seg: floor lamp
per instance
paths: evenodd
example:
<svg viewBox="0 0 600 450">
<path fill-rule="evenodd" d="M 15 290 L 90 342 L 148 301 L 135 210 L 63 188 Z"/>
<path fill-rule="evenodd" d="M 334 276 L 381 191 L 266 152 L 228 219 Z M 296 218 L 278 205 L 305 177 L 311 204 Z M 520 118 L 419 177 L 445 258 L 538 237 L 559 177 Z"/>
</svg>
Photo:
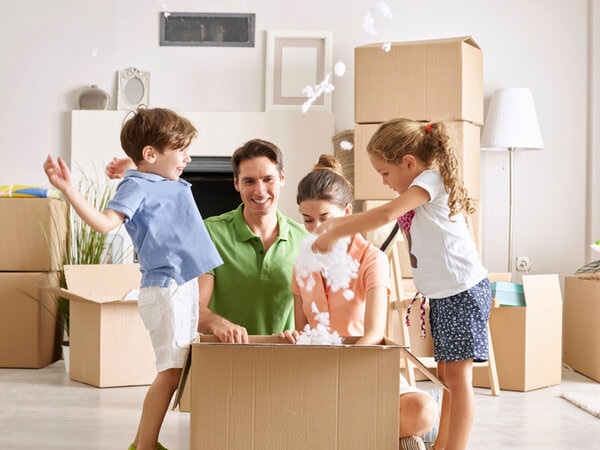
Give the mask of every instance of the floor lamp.
<svg viewBox="0 0 600 450">
<path fill-rule="evenodd" d="M 481 150 L 490 150 L 503 151 L 508 150 L 509 154 L 509 217 L 508 240 L 508 271 L 512 273 L 513 261 L 513 162 L 516 149 L 540 150 L 544 147 L 532 95 L 530 89 L 520 88 L 505 88 L 495 91 L 490 103 L 483 130 L 481 144 Z"/>
</svg>

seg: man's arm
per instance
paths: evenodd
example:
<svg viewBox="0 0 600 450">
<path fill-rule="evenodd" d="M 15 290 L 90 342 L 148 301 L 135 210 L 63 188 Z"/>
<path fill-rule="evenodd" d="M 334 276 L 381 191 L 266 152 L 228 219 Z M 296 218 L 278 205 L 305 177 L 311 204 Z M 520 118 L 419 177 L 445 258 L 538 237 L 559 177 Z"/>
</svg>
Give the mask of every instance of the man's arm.
<svg viewBox="0 0 600 450">
<path fill-rule="evenodd" d="M 105 171 L 107 176 L 111 179 L 120 179 L 124 177 L 126 170 L 131 169 L 135 169 L 136 167 L 132 160 L 129 158 L 120 158 L 114 157 L 111 161 L 106 167 Z"/>
<path fill-rule="evenodd" d="M 215 335 L 221 342 L 232 343 L 249 343 L 248 334 L 245 328 L 235 324 L 220 316 L 212 312 L 208 307 L 212 294 L 214 286 L 214 275 L 210 274 L 203 274 L 198 278 L 199 294 L 199 305 L 200 307 L 198 331 L 202 333 L 211 334 Z"/>
</svg>

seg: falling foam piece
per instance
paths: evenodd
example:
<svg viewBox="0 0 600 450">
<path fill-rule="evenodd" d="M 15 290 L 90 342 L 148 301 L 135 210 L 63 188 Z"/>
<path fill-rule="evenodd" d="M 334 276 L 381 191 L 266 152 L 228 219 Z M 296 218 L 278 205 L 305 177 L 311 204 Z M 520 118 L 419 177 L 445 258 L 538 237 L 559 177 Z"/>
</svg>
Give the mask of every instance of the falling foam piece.
<svg viewBox="0 0 600 450">
<path fill-rule="evenodd" d="M 373 5 L 372 10 L 374 11 L 382 17 L 385 18 L 390 18 L 393 16 L 392 11 L 390 7 L 387 3 L 386 1 L 382 0 Z"/>
<path fill-rule="evenodd" d="M 340 142 L 339 147 L 343 150 L 350 150 L 353 148 L 353 144 L 350 142 L 345 140 Z"/>
<path fill-rule="evenodd" d="M 315 100 L 324 93 L 328 93 L 333 91 L 335 89 L 333 85 L 329 82 L 330 74 L 327 74 L 322 82 L 317 85 L 313 87 L 307 85 L 302 91 L 309 99 L 303 104 L 301 109 L 303 114 L 307 112 L 310 107 Z"/>
<path fill-rule="evenodd" d="M 346 70 L 346 66 L 345 65 L 342 61 L 338 61 L 335 65 L 334 70 L 335 75 L 339 77 L 341 77 L 345 74 Z"/>
<path fill-rule="evenodd" d="M 391 18 L 393 14 L 391 9 L 386 1 L 382 0 L 374 4 L 366 14 L 364 14 L 362 27 L 365 32 L 370 35 L 375 36 L 379 33 L 375 27 L 375 15 L 379 16 L 383 18 Z"/>
<path fill-rule="evenodd" d="M 377 31 L 374 26 L 374 22 L 375 22 L 374 18 L 371 12 L 367 12 L 363 18 L 363 21 L 362 25 L 363 31 L 372 36 L 376 36 L 378 32 Z"/>
<path fill-rule="evenodd" d="M 166 3 L 167 2 L 163 0 L 159 0 L 159 2 L 163 11 L 163 14 L 165 18 L 168 18 L 170 16 L 171 12 Z"/>
</svg>

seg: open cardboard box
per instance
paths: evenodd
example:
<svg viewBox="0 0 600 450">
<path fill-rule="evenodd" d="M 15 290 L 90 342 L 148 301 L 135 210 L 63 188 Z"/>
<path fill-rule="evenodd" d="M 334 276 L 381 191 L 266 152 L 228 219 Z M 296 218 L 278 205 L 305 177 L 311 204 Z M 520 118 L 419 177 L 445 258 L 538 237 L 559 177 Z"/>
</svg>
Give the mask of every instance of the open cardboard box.
<svg viewBox="0 0 600 450">
<path fill-rule="evenodd" d="M 190 448 L 228 449 L 233 448 L 260 449 L 362 449 L 369 448 L 398 450 L 398 408 L 400 357 L 404 354 L 435 383 L 445 389 L 444 384 L 430 372 L 405 348 L 386 338 L 383 345 L 365 346 L 353 345 L 358 337 L 345 337 L 343 345 L 293 345 L 276 336 L 250 336 L 250 344 L 223 344 L 212 335 L 200 335 L 192 344 L 173 407 L 178 405 L 186 384 L 191 384 Z"/>
<path fill-rule="evenodd" d="M 139 288 L 141 277 L 138 264 L 102 264 L 98 265 L 64 265 L 67 288 L 46 288 L 52 293 L 70 300 L 70 379 L 99 387 L 107 387 L 151 384 L 156 375 L 155 358 L 149 335 L 143 324 L 138 312 L 136 299 L 125 301 L 126 295 Z"/>
<path fill-rule="evenodd" d="M 523 392 L 560 384 L 562 375 L 562 299 L 560 286 L 557 274 L 546 274 L 542 275 L 522 275 L 522 281 L 524 294 L 525 306 L 503 306 L 492 308 L 490 316 L 490 330 L 494 348 L 499 385 L 501 389 Z M 474 386 L 489 387 L 489 377 L 482 371 L 474 371 L 473 382 Z"/>
</svg>

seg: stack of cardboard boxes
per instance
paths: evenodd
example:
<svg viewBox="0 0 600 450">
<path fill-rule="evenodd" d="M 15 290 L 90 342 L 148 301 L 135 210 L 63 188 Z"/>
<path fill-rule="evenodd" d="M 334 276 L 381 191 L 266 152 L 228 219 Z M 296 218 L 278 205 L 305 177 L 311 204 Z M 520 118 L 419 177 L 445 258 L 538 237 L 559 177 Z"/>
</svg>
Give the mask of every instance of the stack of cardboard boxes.
<svg viewBox="0 0 600 450">
<path fill-rule="evenodd" d="M 367 210 L 380 205 L 380 201 L 394 198 L 396 193 L 383 184 L 380 176 L 371 166 L 366 149 L 369 140 L 382 123 L 393 118 L 409 118 L 425 122 L 444 121 L 454 144 L 462 176 L 471 198 L 480 200 L 480 129 L 483 123 L 483 53 L 472 37 L 457 37 L 446 39 L 392 43 L 387 52 L 382 44 L 365 45 L 355 48 L 354 196 L 358 200 L 363 200 L 362 210 Z M 523 278 L 525 305 L 496 307 L 491 315 L 490 325 L 496 358 L 500 389 L 526 391 L 559 383 L 561 375 L 561 316 L 562 304 L 557 275 L 536 275 Z M 412 354 L 429 358 L 433 353 L 431 339 L 421 340 L 419 325 L 409 328 Z M 471 218 L 471 227 L 477 247 L 481 251 L 480 215 L 481 205 L 476 203 L 477 211 Z M 476 386 L 489 387 L 487 368 L 475 369 L 474 382 Z M 410 293 L 410 267 L 406 260 L 401 266 L 403 281 L 409 281 L 406 291 Z M 418 307 L 414 306 L 411 320 L 413 324 L 419 324 Z M 392 337 L 402 342 L 397 328 Z M 403 242 L 399 246 L 406 250 Z"/>
<path fill-rule="evenodd" d="M 387 120 L 404 117 L 426 122 L 445 120 L 454 144 L 465 184 L 471 197 L 478 200 L 480 196 L 480 128 L 483 123 L 483 54 L 476 42 L 470 36 L 424 41 L 392 43 L 389 51 L 385 51 L 382 44 L 370 44 L 355 48 L 355 116 L 354 139 L 355 158 L 354 169 L 354 194 L 356 200 L 385 200 L 394 198 L 396 193 L 380 182 L 381 178 L 371 166 L 366 150 L 367 143 L 380 125 Z M 479 214 L 474 214 L 472 224 L 475 239 L 479 248 Z"/>
<path fill-rule="evenodd" d="M 366 149 L 368 142 L 382 123 L 393 118 L 409 118 L 425 122 L 445 121 L 459 161 L 462 176 L 471 198 L 478 200 L 480 196 L 480 128 L 483 123 L 483 57 L 481 49 L 471 37 L 452 38 L 422 41 L 392 43 L 388 52 L 383 48 L 383 44 L 369 44 L 355 48 L 355 114 L 354 137 L 354 200 L 363 200 L 362 210 L 371 209 L 398 195 L 393 190 L 383 184 L 380 175 L 372 168 Z M 411 326 L 410 330 L 412 350 L 415 355 L 429 357 L 434 353 L 431 339 L 421 340 L 419 326 Z M 412 275 L 406 248 L 400 235 L 396 243 L 405 257 L 401 269 L 409 287 Z M 480 250 L 480 205 L 476 203 L 477 211 L 471 218 L 472 233 Z M 401 332 L 396 328 L 392 336 L 401 342 Z M 368 234 L 367 238 L 377 243 L 384 240 Z M 415 289 L 408 287 L 406 295 Z M 418 323 L 418 316 L 412 323 Z"/>
<path fill-rule="evenodd" d="M 41 198 L 0 198 L 0 217 L 2 217 L 2 232 L 0 232 L 0 277 L 0 367 L 29 368 L 41 368 L 60 358 L 60 343 L 62 339 L 62 329 L 57 313 L 57 306 L 54 298 L 40 286 L 59 285 L 58 271 L 61 265 L 66 245 L 67 221 L 67 204 L 61 200 Z"/>
</svg>

